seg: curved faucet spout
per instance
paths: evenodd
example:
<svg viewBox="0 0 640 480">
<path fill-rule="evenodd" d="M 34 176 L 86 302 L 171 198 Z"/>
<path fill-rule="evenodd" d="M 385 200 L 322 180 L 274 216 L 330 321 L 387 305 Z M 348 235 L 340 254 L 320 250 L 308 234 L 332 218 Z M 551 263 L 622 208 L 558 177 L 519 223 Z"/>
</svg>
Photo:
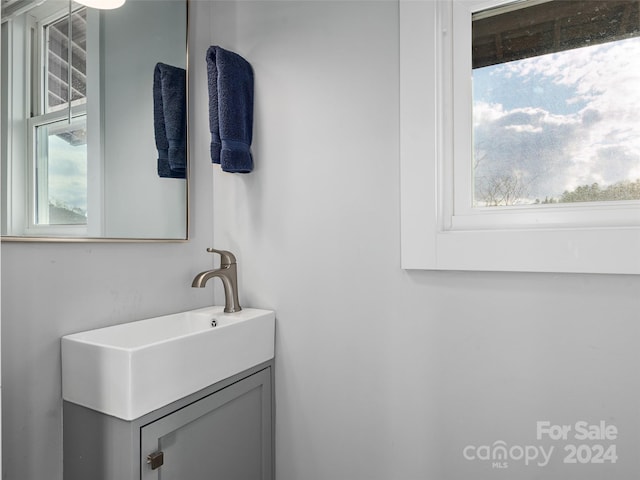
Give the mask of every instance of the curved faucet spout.
<svg viewBox="0 0 640 480">
<path fill-rule="evenodd" d="M 192 283 L 192 287 L 201 288 L 205 287 L 206 283 L 212 278 L 219 275 L 217 270 L 212 270 L 208 271 L 205 271 L 198 274 L 194 279 Z"/>
</svg>

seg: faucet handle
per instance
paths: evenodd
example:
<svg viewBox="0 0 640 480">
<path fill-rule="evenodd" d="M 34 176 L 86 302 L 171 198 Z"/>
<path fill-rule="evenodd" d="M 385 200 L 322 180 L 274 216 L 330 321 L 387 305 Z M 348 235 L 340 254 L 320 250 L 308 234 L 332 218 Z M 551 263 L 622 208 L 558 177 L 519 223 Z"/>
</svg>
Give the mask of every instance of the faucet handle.
<svg viewBox="0 0 640 480">
<path fill-rule="evenodd" d="M 221 255 L 221 266 L 228 266 L 236 263 L 236 257 L 230 251 L 214 249 L 215 248 L 207 248 L 207 252 L 212 253 L 216 253 Z"/>
</svg>

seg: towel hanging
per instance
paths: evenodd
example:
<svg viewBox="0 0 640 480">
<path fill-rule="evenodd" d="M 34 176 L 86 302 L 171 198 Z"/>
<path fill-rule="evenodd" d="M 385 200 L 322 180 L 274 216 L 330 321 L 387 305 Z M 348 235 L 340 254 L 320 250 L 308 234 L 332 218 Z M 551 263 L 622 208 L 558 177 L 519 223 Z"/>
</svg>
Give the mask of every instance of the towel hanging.
<svg viewBox="0 0 640 480">
<path fill-rule="evenodd" d="M 186 73 L 185 69 L 158 62 L 154 70 L 153 94 L 154 106 L 154 128 L 156 145 L 158 152 L 158 173 L 159 177 L 176 178 L 186 178 Z"/>
<path fill-rule="evenodd" d="M 252 140 L 253 116 L 254 77 L 251 65 L 240 55 L 217 46 L 212 46 L 207 50 L 206 59 L 207 63 L 209 98 L 209 119 L 211 135 L 211 144 L 210 149 L 212 162 L 220 164 L 223 171 L 237 173 L 250 173 L 253 168 L 253 160 L 250 148 Z"/>
</svg>

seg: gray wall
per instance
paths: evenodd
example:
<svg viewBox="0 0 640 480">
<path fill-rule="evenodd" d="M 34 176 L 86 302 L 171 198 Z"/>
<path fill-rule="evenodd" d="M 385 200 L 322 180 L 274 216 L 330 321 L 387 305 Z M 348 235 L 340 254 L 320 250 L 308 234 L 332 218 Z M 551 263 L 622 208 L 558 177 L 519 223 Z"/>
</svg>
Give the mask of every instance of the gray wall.
<svg viewBox="0 0 640 480">
<path fill-rule="evenodd" d="M 153 99 L 151 92 L 155 65 L 159 61 L 178 67 L 184 67 L 185 61 L 184 47 L 186 18 L 184 3 L 162 1 L 161 8 L 145 0 L 129 1 L 120 8 L 106 12 L 102 18 L 102 101 L 104 160 L 103 164 L 104 190 L 104 237 L 183 238 L 185 182 L 178 179 L 159 178 L 157 174 L 157 155 L 153 126 Z M 172 19 L 183 28 L 170 28 Z M 141 228 L 135 224 L 144 218 L 145 227 Z"/>
<path fill-rule="evenodd" d="M 189 286 L 195 274 L 214 265 L 213 256 L 205 251 L 212 239 L 212 167 L 208 159 L 208 124 L 192 121 L 191 151 L 193 155 L 192 210 L 191 240 L 186 243 L 159 244 L 93 243 L 2 243 L 2 390 L 3 478 L 14 480 L 62 480 L 62 406 L 59 338 L 65 334 L 213 304 L 214 288 L 194 289 Z M 194 74 L 191 87 L 195 98 L 206 98 L 206 79 L 201 62 L 194 62 Z M 191 102 L 191 116 L 206 116 L 206 102 Z M 204 58 L 204 46 L 195 46 L 191 51 L 195 59 Z"/>
<path fill-rule="evenodd" d="M 277 480 L 320 480 L 603 479 L 631 479 L 639 472 L 640 392 L 636 375 L 640 277 L 611 276 L 402 271 L 399 266 L 398 45 L 397 2 L 299 2 L 236 2 L 194 2 L 192 59 L 197 102 L 192 102 L 196 164 L 195 241 L 181 245 L 2 245 L 4 478 L 19 480 L 61 479 L 59 336 L 69 332 L 210 303 L 210 287 L 201 292 L 185 288 L 194 273 L 208 262 L 202 250 L 211 238 L 210 195 L 214 201 L 214 244 L 238 253 L 242 304 L 277 310 Z M 257 168 L 251 175 L 229 175 L 214 170 L 213 194 L 207 161 L 208 137 L 202 60 L 207 46 L 216 43 L 242 54 L 253 63 L 257 80 L 254 154 Z M 542 419 L 567 424 L 582 420 L 611 422 L 619 428 L 617 465 L 562 465 L 562 442 L 536 441 L 535 422 Z M 491 444 L 498 439 L 510 444 L 556 446 L 559 450 L 548 467 L 510 465 L 505 471 L 462 458 L 465 445 Z"/>
<path fill-rule="evenodd" d="M 214 173 L 214 242 L 238 252 L 243 303 L 277 310 L 277 480 L 558 479 L 629 479 L 639 473 L 640 391 L 638 387 L 640 276 L 616 276 L 402 271 L 399 266 L 398 4 L 392 1 L 272 2 L 211 3 L 209 42 L 237 51 L 253 64 L 256 74 L 255 172 L 246 177 Z M 619 431 L 616 443 L 619 459 L 615 465 L 563 465 L 565 443 L 536 438 L 536 421 L 572 424 L 581 420 L 613 423 Z M 556 447 L 549 465 L 543 467 L 510 460 L 508 469 L 491 469 L 491 463 L 465 460 L 461 451 L 468 445 L 491 445 L 501 439 L 509 445 Z"/>
</svg>

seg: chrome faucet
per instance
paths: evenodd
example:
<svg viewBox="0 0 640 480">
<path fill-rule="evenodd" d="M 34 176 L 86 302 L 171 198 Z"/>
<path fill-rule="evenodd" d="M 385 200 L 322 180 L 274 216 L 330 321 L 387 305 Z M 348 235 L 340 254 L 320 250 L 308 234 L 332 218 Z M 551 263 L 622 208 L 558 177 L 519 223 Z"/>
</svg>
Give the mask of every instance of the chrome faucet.
<svg viewBox="0 0 640 480">
<path fill-rule="evenodd" d="M 225 296 L 225 305 L 224 312 L 229 313 L 237 312 L 242 310 L 238 298 L 237 275 L 237 265 L 235 256 L 231 252 L 212 248 L 207 248 L 207 252 L 221 254 L 221 259 L 220 268 L 199 273 L 194 279 L 192 283 L 192 287 L 203 288 L 209 279 L 215 277 L 219 277 L 223 284 Z"/>
</svg>

